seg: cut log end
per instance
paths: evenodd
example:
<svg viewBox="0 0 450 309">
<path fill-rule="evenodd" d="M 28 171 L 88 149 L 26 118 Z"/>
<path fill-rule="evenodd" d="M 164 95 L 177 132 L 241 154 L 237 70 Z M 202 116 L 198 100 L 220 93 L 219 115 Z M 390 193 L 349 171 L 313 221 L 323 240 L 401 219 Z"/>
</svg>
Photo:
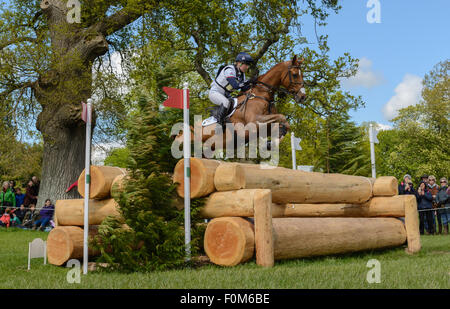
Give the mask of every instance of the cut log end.
<svg viewBox="0 0 450 309">
<path fill-rule="evenodd" d="M 196 198 L 205 196 L 215 191 L 214 180 L 214 174 L 217 167 L 219 166 L 220 162 L 215 160 L 208 160 L 196 158 L 190 158 L 190 192 L 191 198 Z M 184 197 L 184 159 L 181 159 L 176 165 L 174 170 L 173 181 L 174 183 L 178 183 L 177 192 L 180 197 Z"/>
<path fill-rule="evenodd" d="M 110 166 L 90 166 L 90 186 L 89 199 L 102 199 L 109 198 L 111 193 L 111 187 L 114 181 L 117 176 L 126 174 L 126 169 Z M 85 194 L 85 169 L 81 174 L 78 179 L 78 192 L 83 198 Z"/>
<path fill-rule="evenodd" d="M 381 176 L 383 177 L 379 177 L 374 181 L 373 186 L 373 195 L 376 196 L 393 196 L 398 195 L 398 182 L 396 178 L 392 176 Z"/>
<path fill-rule="evenodd" d="M 205 251 L 212 262 L 218 265 L 227 266 L 233 266 L 248 260 L 253 256 L 255 245 L 254 232 L 253 225 L 245 219 L 237 217 L 228 217 L 224 218 L 218 218 L 213 220 L 209 223 L 205 232 L 204 243 Z"/>
<path fill-rule="evenodd" d="M 243 169 L 240 164 L 234 163 L 225 163 L 218 166 L 215 172 L 214 179 L 214 183 L 216 190 L 221 191 L 237 190 L 245 188 L 245 174 Z"/>
<path fill-rule="evenodd" d="M 59 266 L 63 264 L 68 261 L 72 254 L 73 250 L 73 243 L 68 231 L 71 229 L 79 229 L 83 233 L 82 229 L 78 227 L 64 227 L 66 228 L 57 227 L 52 230 L 49 234 L 47 240 L 47 251 L 48 259 L 49 263 L 55 265 Z"/>
</svg>

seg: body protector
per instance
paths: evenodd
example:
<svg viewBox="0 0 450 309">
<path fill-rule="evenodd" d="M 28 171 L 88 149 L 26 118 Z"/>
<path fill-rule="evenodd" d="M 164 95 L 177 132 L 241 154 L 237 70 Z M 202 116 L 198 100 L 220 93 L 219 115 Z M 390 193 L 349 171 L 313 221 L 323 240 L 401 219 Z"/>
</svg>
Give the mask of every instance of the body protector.
<svg viewBox="0 0 450 309">
<path fill-rule="evenodd" d="M 245 74 L 238 69 L 233 65 L 229 65 L 220 68 L 217 74 L 215 79 L 211 85 L 211 91 L 215 91 L 221 93 L 227 97 L 231 97 L 231 91 L 240 89 L 244 91 L 249 89 L 245 89 L 247 86 L 245 76 Z"/>
</svg>

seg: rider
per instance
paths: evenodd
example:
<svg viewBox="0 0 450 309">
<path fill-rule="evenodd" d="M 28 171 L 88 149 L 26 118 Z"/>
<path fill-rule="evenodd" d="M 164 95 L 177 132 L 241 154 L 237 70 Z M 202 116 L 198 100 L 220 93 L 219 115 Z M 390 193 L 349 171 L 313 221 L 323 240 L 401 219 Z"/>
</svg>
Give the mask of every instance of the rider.
<svg viewBox="0 0 450 309">
<path fill-rule="evenodd" d="M 215 104 L 220 106 L 215 116 L 219 124 L 223 125 L 229 106 L 235 102 L 231 96 L 231 92 L 235 90 L 247 91 L 251 87 L 249 81 L 246 80 L 245 73 L 253 62 L 252 58 L 249 54 L 242 52 L 237 55 L 234 65 L 228 65 L 219 70 L 214 81 L 212 82 L 209 94 L 209 99 Z"/>
</svg>

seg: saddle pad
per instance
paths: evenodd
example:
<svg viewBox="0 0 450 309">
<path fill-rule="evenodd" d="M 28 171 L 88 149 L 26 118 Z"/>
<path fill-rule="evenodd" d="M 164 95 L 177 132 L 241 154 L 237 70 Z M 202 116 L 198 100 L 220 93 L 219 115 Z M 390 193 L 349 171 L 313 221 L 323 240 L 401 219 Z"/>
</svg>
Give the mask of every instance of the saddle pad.
<svg viewBox="0 0 450 309">
<path fill-rule="evenodd" d="M 202 127 L 208 126 L 212 124 L 217 123 L 217 119 L 213 116 L 210 116 L 210 117 L 202 121 Z M 234 98 L 234 104 L 232 110 L 227 116 L 227 117 L 231 117 L 234 113 L 236 109 L 238 102 L 237 98 Z"/>
</svg>

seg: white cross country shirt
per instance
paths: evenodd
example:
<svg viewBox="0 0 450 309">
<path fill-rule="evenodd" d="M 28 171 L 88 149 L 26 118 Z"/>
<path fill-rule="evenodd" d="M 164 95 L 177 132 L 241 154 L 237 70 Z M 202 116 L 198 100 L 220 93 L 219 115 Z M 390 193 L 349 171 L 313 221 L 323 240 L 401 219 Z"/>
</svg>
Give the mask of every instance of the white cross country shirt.
<svg viewBox="0 0 450 309">
<path fill-rule="evenodd" d="M 236 78 L 238 83 L 240 84 L 246 81 L 245 76 L 245 74 L 238 69 L 235 68 L 234 65 L 226 65 L 221 71 L 217 77 L 211 84 L 211 89 L 212 91 L 216 91 L 224 95 L 228 95 L 233 91 L 233 87 L 228 82 L 227 78 L 231 77 L 235 77 Z M 226 92 L 224 88 L 228 89 L 227 90 Z M 219 83 L 220 85 L 217 84 Z"/>
</svg>

